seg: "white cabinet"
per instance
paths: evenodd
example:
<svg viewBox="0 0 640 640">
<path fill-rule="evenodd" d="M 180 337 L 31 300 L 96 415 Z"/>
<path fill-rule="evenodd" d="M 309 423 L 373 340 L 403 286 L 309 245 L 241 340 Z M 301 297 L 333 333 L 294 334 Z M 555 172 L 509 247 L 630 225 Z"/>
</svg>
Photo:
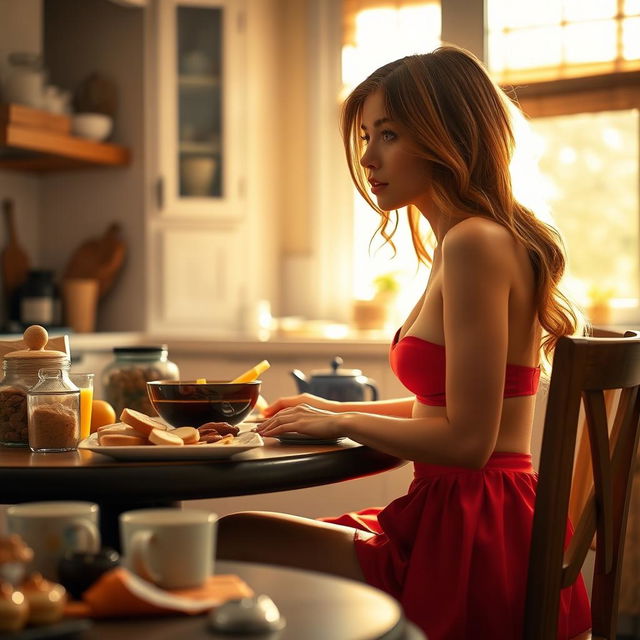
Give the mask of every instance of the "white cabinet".
<svg viewBox="0 0 640 640">
<path fill-rule="evenodd" d="M 150 106 L 156 117 L 151 117 L 148 134 L 150 157 L 151 194 L 147 217 L 149 310 L 146 326 L 151 331 L 182 331 L 190 329 L 233 333 L 242 323 L 240 312 L 266 291 L 260 270 L 264 255 L 265 225 L 270 212 L 270 199 L 255 186 L 256 176 L 249 161 L 251 121 L 260 116 L 262 105 L 252 105 L 251 114 L 246 107 L 256 83 L 256 63 L 251 64 L 248 55 L 257 55 L 247 29 L 248 2 L 244 0 L 156 0 L 151 7 L 149 65 L 154 70 Z"/>
<path fill-rule="evenodd" d="M 243 151 L 242 122 L 244 112 L 242 79 L 246 77 L 244 46 L 245 3 L 241 0 L 161 0 L 158 4 L 158 88 L 160 172 L 159 179 L 159 207 L 161 215 L 175 218 L 196 217 L 208 220 L 234 219 L 241 215 L 243 180 L 241 173 Z"/>
</svg>

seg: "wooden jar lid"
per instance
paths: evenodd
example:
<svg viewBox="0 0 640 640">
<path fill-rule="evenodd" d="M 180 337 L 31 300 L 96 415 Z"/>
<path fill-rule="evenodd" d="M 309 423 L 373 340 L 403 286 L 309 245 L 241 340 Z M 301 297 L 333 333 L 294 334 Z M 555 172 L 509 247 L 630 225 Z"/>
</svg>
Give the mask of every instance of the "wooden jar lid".
<svg viewBox="0 0 640 640">
<path fill-rule="evenodd" d="M 5 354 L 5 359 L 24 358 L 30 359 L 43 358 L 67 358 L 67 353 L 55 350 L 48 350 L 44 348 L 48 341 L 48 333 L 45 328 L 39 325 L 32 325 L 25 330 L 23 336 L 23 340 L 27 348 L 10 352 Z"/>
</svg>

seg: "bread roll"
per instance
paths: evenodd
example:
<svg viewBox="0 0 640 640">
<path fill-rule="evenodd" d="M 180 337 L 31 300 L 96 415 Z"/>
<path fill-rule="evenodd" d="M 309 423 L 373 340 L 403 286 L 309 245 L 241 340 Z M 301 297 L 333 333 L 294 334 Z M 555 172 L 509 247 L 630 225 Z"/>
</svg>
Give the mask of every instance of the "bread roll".
<svg viewBox="0 0 640 640">
<path fill-rule="evenodd" d="M 145 438 L 146 436 L 140 432 L 135 429 L 131 426 L 124 423 L 117 423 L 110 425 L 106 426 L 98 430 L 98 439 L 101 435 L 108 434 L 115 434 L 128 435 L 136 437 L 140 437 Z"/>
<path fill-rule="evenodd" d="M 149 440 L 145 437 L 140 435 L 136 436 L 116 433 L 110 433 L 102 433 L 98 435 L 98 441 L 101 446 L 141 446 L 149 444 Z"/>
<path fill-rule="evenodd" d="M 133 428 L 144 436 L 148 437 L 152 430 L 167 430 L 167 426 L 163 423 L 156 420 L 147 415 L 135 410 L 127 408 L 124 408 L 120 416 L 120 420 Z"/>
<path fill-rule="evenodd" d="M 156 445 L 183 446 L 185 442 L 179 436 L 175 435 L 170 431 L 158 429 L 153 429 L 149 435 L 149 441 Z"/>
</svg>

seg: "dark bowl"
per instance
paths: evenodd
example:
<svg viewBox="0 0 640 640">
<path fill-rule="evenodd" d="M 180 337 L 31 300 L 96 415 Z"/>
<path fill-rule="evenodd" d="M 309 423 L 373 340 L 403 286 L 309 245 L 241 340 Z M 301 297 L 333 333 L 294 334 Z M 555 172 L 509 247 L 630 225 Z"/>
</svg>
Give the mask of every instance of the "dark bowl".
<svg viewBox="0 0 640 640">
<path fill-rule="evenodd" d="M 261 381 L 237 383 L 213 381 L 199 384 L 195 381 L 159 381 L 147 382 L 147 390 L 151 403 L 160 416 L 173 427 L 189 426 L 198 427 L 207 422 L 226 422 L 233 425 L 240 423 L 251 411 L 255 405 L 260 393 Z"/>
</svg>

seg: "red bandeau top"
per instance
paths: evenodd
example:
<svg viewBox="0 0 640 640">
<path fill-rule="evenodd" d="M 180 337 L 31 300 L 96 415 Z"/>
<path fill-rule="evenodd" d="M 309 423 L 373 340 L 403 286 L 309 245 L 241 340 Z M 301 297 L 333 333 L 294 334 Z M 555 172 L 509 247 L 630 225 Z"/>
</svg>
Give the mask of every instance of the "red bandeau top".
<svg viewBox="0 0 640 640">
<path fill-rule="evenodd" d="M 396 376 L 403 385 L 414 394 L 421 403 L 432 406 L 446 406 L 446 367 L 445 346 L 430 342 L 409 334 L 398 341 L 399 329 L 391 345 L 390 352 L 390 365 Z M 504 398 L 533 395 L 538 391 L 540 368 L 520 365 L 506 364 Z"/>
</svg>

